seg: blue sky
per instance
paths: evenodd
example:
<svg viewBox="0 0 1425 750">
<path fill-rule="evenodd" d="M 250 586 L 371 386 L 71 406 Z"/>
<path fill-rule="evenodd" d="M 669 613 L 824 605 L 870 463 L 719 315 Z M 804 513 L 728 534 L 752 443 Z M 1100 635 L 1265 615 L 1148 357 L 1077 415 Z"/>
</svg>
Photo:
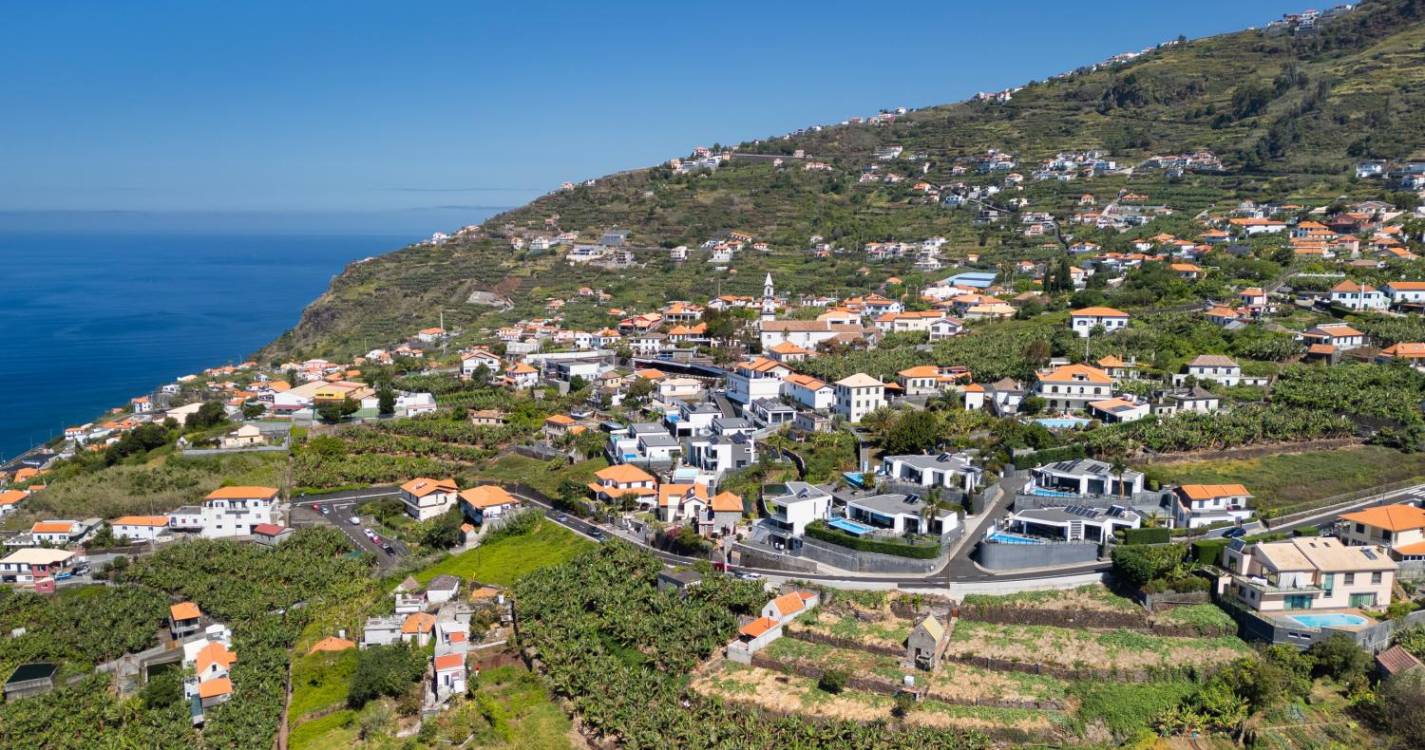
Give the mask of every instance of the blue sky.
<svg viewBox="0 0 1425 750">
<path fill-rule="evenodd" d="M 847 2 L 467 2 L 40 2 L 0 1 L 0 212 L 75 211 L 331 214 L 347 212 L 454 212 L 520 204 L 562 182 L 658 162 L 701 145 L 759 137 L 888 107 L 939 104 L 1034 79 L 1184 34 L 1192 37 L 1252 26 L 1309 4 L 1274 0 L 1146 3 L 1141 0 L 857 3 Z"/>
</svg>

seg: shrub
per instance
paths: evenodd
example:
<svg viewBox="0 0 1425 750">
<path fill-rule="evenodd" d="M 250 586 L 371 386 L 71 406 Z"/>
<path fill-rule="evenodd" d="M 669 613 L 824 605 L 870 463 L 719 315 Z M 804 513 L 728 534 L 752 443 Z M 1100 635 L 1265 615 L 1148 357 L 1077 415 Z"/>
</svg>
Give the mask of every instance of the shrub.
<svg viewBox="0 0 1425 750">
<path fill-rule="evenodd" d="M 1160 528 L 1148 528 L 1126 529 L 1124 533 L 1124 544 L 1130 545 L 1151 544 L 1163 544 L 1171 542 L 1171 529 L 1164 527 Z"/>
<path fill-rule="evenodd" d="M 846 688 L 847 676 L 844 671 L 831 669 L 824 672 L 819 679 L 817 685 L 820 690 L 832 694 L 839 694 Z"/>
<path fill-rule="evenodd" d="M 1193 556 L 1196 561 L 1203 564 L 1216 565 L 1221 558 L 1221 552 L 1230 544 L 1230 540 L 1221 538 L 1194 541 L 1192 545 Z"/>
<path fill-rule="evenodd" d="M 1119 546 L 1113 550 L 1112 557 L 1115 574 L 1119 575 L 1128 583 L 1134 586 L 1143 586 L 1153 579 L 1162 577 L 1178 569 L 1186 557 L 1187 547 L 1183 544 Z"/>
<path fill-rule="evenodd" d="M 815 521 L 806 528 L 806 535 L 819 540 L 860 551 L 884 554 L 916 559 L 933 559 L 939 556 L 941 549 L 939 542 L 915 544 L 887 539 L 860 537 L 834 529 L 826 525 L 824 521 Z"/>
</svg>

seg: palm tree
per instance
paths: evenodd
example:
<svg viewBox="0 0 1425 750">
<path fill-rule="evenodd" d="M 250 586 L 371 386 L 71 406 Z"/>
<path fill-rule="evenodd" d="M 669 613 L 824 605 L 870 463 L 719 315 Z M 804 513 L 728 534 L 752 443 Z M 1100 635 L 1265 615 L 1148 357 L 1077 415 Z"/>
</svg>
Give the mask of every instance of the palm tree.
<svg viewBox="0 0 1425 750">
<path fill-rule="evenodd" d="M 1128 468 L 1127 462 L 1121 453 L 1115 452 L 1110 462 L 1112 474 L 1117 478 L 1117 484 L 1115 490 L 1114 495 L 1120 497 L 1123 495 L 1123 476 Z"/>
</svg>

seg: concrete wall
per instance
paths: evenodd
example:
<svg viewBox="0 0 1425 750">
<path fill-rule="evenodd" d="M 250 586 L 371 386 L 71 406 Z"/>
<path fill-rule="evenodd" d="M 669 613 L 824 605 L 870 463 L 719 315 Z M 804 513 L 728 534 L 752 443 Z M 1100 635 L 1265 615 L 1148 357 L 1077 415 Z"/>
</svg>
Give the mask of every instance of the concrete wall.
<svg viewBox="0 0 1425 750">
<path fill-rule="evenodd" d="M 1099 544 L 1092 542 L 1077 542 L 1034 544 L 1009 544 L 980 542 L 974 555 L 981 566 L 993 570 L 1003 570 L 1050 567 L 1094 562 L 1099 559 Z"/>
<path fill-rule="evenodd" d="M 742 544 L 736 544 L 732 550 L 740 555 L 740 565 L 746 567 L 780 570 L 791 572 L 816 573 L 818 569 L 816 564 L 813 560 L 800 558 L 773 552 Z"/>
</svg>

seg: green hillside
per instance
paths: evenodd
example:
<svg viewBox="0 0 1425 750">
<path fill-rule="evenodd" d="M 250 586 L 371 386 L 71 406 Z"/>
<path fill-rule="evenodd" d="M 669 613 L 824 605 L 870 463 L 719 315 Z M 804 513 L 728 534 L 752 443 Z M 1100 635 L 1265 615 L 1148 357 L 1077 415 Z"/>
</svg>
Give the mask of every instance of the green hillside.
<svg viewBox="0 0 1425 750">
<path fill-rule="evenodd" d="M 971 101 L 913 111 L 883 125 L 852 124 L 736 146 L 736 153 L 791 155 L 799 151 L 833 169 L 806 171 L 799 160 L 734 159 L 712 173 L 676 174 L 667 165 L 626 172 L 546 196 L 489 220 L 475 236 L 437 246 L 416 246 L 351 266 L 305 312 L 299 325 L 261 352 L 264 359 L 292 356 L 342 356 L 393 343 L 439 319 L 473 337 L 478 330 L 543 312 L 547 298 L 569 299 L 580 286 L 600 288 L 614 296 L 608 304 L 572 302 L 561 311 L 568 327 L 595 327 L 610 323 L 607 307 L 644 308 L 675 298 L 703 300 L 717 293 L 758 293 L 763 273 L 774 272 L 781 292 L 843 293 L 872 289 L 893 273 L 915 283 L 908 262 L 867 265 L 858 251 L 818 260 L 807 253 L 813 234 L 853 251 L 868 241 L 944 236 L 951 261 L 977 252 L 982 268 L 1007 259 L 1051 255 L 1044 238 L 1026 239 L 1016 221 L 979 226 L 973 210 L 953 210 L 929 202 L 913 189 L 914 183 L 990 185 L 1004 176 L 955 170 L 992 148 L 1012 153 L 1025 176 L 1060 151 L 1095 149 L 1128 166 L 1150 156 L 1211 150 L 1226 169 L 1173 176 L 1151 168 L 1066 182 L 1025 180 L 1023 211 L 1046 211 L 1065 219 L 1084 192 L 1110 197 L 1129 190 L 1176 212 L 1137 233 L 1154 232 L 1208 209 L 1230 206 L 1243 199 L 1281 200 L 1317 206 L 1341 197 L 1382 197 L 1381 183 L 1355 181 L 1352 166 L 1366 158 L 1400 159 L 1415 155 L 1425 141 L 1425 0 L 1370 0 L 1313 30 L 1263 29 L 1166 44 L 1131 61 L 1028 84 L 1005 103 Z M 570 266 L 551 252 L 513 251 L 508 238 L 519 231 L 555 227 L 594 240 L 610 226 L 627 228 L 641 266 L 619 272 Z M 770 245 L 769 252 L 743 251 L 728 270 L 713 269 L 697 245 L 725 230 L 741 230 Z M 466 303 L 471 292 L 483 290 L 510 296 L 516 308 L 503 312 Z M 1131 238 L 1066 225 L 1066 230 L 1110 248 Z M 906 178 L 897 183 L 859 183 L 861 172 L 872 165 Z M 694 249 L 686 264 L 673 265 L 661 249 L 680 245 Z M 886 144 L 904 147 L 901 158 L 878 163 L 872 153 Z"/>
</svg>

